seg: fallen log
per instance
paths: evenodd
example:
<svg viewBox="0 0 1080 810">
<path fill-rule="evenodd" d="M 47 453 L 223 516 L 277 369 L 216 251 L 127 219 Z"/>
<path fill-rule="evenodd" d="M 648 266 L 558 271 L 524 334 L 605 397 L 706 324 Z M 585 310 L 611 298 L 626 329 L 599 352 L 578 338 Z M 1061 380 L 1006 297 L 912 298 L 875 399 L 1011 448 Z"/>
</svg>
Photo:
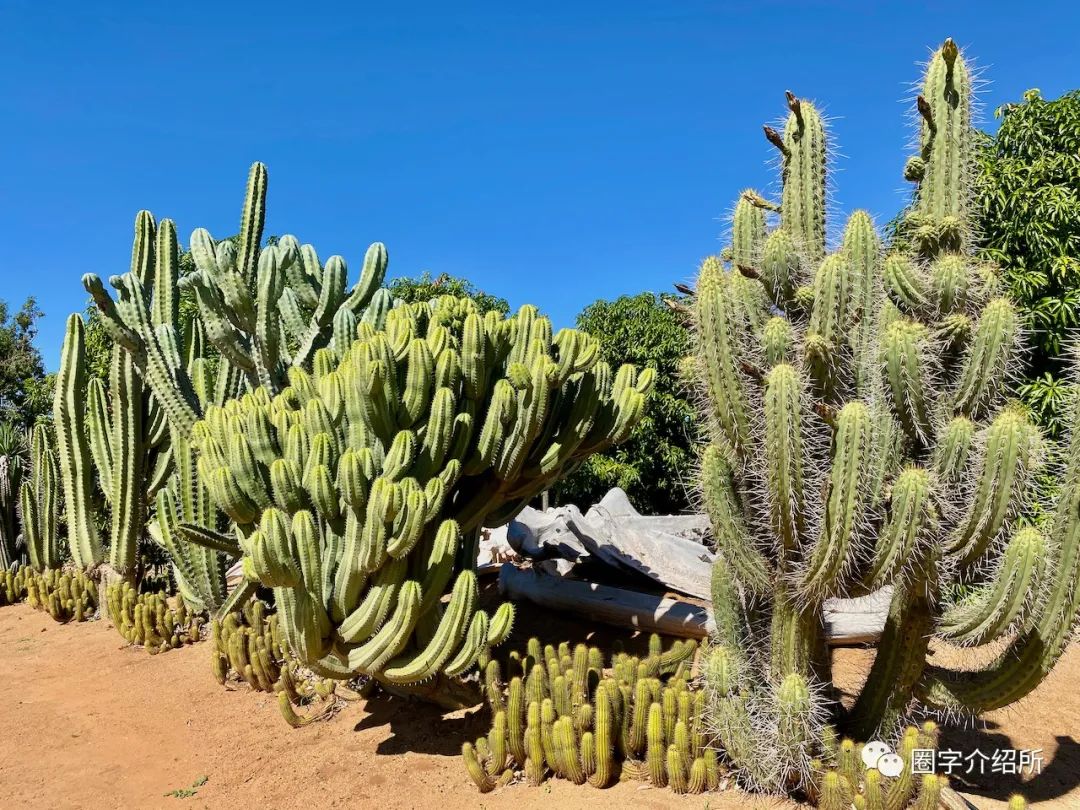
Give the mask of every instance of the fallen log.
<svg viewBox="0 0 1080 810">
<path fill-rule="evenodd" d="M 712 627 L 708 609 L 680 600 L 581 581 L 552 576 L 533 569 L 520 569 L 507 562 L 499 571 L 499 588 L 502 593 L 512 599 L 524 599 L 542 607 L 583 615 L 591 620 L 665 635 L 689 638 L 704 638 Z"/>
<path fill-rule="evenodd" d="M 512 599 L 525 600 L 542 607 L 581 615 L 594 621 L 672 636 L 700 639 L 706 637 L 714 627 L 710 608 L 676 598 L 550 575 L 535 568 L 523 569 L 506 562 L 499 570 L 499 588 L 504 595 Z M 826 634 L 831 646 L 846 646 L 873 643 L 879 638 L 883 627 L 882 603 L 887 608 L 890 595 L 884 590 L 860 599 L 848 600 L 830 600 L 825 610 Z"/>
</svg>

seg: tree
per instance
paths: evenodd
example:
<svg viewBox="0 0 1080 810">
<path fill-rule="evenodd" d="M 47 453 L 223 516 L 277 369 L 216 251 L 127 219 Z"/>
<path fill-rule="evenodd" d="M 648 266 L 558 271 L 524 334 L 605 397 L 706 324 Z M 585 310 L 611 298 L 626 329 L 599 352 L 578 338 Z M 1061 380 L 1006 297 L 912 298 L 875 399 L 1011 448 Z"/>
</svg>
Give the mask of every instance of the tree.
<svg viewBox="0 0 1080 810">
<path fill-rule="evenodd" d="M 1027 314 L 1032 349 L 1020 393 L 1051 434 L 1060 432 L 1064 394 L 1063 371 L 1066 360 L 1062 353 L 1068 333 L 1080 323 L 1080 89 L 1049 102 L 1035 89 L 1026 92 L 1022 103 L 1004 105 L 994 113 L 1002 122 L 996 135 L 985 139 L 978 161 L 977 206 L 982 243 L 989 258 L 1002 267 L 1007 288 Z"/>
<path fill-rule="evenodd" d="M 28 297 L 20 309 L 12 314 L 7 303 L 0 299 L 0 418 L 29 428 L 38 418 L 47 415 L 51 406 L 51 378 L 45 374 L 41 353 L 33 344 L 37 331 L 37 320 L 44 316 L 33 297 Z"/>
<path fill-rule="evenodd" d="M 656 384 L 646 403 L 646 414 L 627 442 L 617 448 L 590 457 L 579 469 L 558 484 L 554 493 L 560 502 L 573 502 L 583 508 L 599 500 L 614 485 L 624 489 L 639 512 L 654 514 L 687 512 L 690 505 L 685 482 L 692 474 L 695 456 L 693 448 L 695 409 L 687 398 L 679 374 L 680 363 L 691 352 L 691 337 L 678 315 L 659 296 L 648 292 L 632 296 L 623 296 L 613 301 L 598 300 L 584 309 L 577 318 L 577 326 L 599 340 L 602 358 L 616 370 L 623 362 L 656 369 Z"/>
<path fill-rule="evenodd" d="M 454 295 L 472 298 L 483 312 L 494 310 L 507 315 L 511 309 L 506 299 L 491 295 L 477 288 L 470 281 L 444 273 L 433 279 L 429 272 L 424 271 L 419 277 L 397 277 L 389 282 L 388 288 L 394 298 L 408 303 L 427 301 L 442 295 Z"/>
</svg>

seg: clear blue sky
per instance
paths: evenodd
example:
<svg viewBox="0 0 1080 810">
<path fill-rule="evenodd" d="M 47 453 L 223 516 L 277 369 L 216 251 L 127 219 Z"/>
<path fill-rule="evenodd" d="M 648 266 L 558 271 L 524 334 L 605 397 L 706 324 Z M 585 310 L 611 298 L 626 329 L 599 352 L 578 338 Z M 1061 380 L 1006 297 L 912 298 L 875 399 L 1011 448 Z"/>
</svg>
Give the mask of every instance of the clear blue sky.
<svg viewBox="0 0 1080 810">
<path fill-rule="evenodd" d="M 378 3 L 48 3 L 7 0 L 0 4 L 0 96 L 5 114 L 0 143 L 0 296 L 15 306 L 32 293 L 46 312 L 39 341 L 50 369 L 57 364 L 64 318 L 86 301 L 78 278 L 87 270 L 106 276 L 126 270 L 134 212 L 143 207 L 177 221 L 183 242 L 200 225 L 223 237 L 237 228 L 247 167 L 255 159 L 269 164 L 269 234 L 294 233 L 325 256 L 341 253 L 355 274 L 367 243 L 379 239 L 389 246 L 391 275 L 449 271 L 517 304 L 535 302 L 562 326 L 593 299 L 646 290 L 662 291 L 692 275 L 699 258 L 719 248 L 726 216 L 739 189 L 773 182 L 761 125 L 783 115 L 783 90 L 819 100 L 830 115 L 842 156 L 833 175 L 836 209 L 868 208 L 883 223 L 903 202 L 901 171 L 910 135 L 905 99 L 929 48 L 951 34 L 985 70 L 984 121 L 996 106 L 1037 85 L 1049 97 L 1080 85 L 1075 2 L 830 3 L 808 2 Z"/>
</svg>

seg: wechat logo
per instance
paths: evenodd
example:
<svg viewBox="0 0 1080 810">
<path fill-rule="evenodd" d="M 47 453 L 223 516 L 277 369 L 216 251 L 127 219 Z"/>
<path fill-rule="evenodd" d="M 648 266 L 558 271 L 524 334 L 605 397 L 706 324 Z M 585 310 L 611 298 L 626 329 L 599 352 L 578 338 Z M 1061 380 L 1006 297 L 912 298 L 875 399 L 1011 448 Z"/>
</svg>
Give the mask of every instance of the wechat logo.
<svg viewBox="0 0 1080 810">
<path fill-rule="evenodd" d="M 903 772 L 904 763 L 902 758 L 894 752 L 890 746 L 883 742 L 874 740 L 863 746 L 861 756 L 866 769 L 875 768 L 883 775 L 890 778 L 899 776 Z"/>
</svg>

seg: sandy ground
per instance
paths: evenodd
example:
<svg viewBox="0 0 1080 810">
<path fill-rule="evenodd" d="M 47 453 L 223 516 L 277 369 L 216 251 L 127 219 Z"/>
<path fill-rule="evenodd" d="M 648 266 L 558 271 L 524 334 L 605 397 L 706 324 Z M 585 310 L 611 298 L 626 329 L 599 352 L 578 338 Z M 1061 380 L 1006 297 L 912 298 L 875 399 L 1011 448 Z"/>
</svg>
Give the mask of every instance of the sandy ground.
<svg viewBox="0 0 1080 810">
<path fill-rule="evenodd" d="M 295 807 L 470 808 L 636 807 L 647 808 L 787 808 L 788 802 L 755 799 L 737 791 L 688 798 L 626 782 L 604 791 L 552 781 L 537 789 L 516 785 L 487 795 L 479 795 L 465 773 L 459 757 L 461 743 L 487 730 L 481 710 L 444 715 L 432 707 L 381 697 L 348 705 L 332 719 L 295 730 L 285 724 L 270 697 L 243 689 L 225 690 L 210 677 L 206 644 L 154 656 L 126 647 L 106 622 L 62 626 L 24 605 L 0 608 L 0 677 L 6 696 L 0 707 L 0 808 L 291 808 Z M 1038 807 L 1080 809 L 1080 649 L 1074 645 L 1049 685 L 1017 709 L 988 717 L 984 730 L 949 733 L 944 744 L 967 751 L 1006 747 L 1043 748 L 1043 773 L 1024 788 Z M 964 787 L 977 807 L 997 807 L 1016 785 L 988 775 Z M 848 649 L 837 654 L 837 667 L 854 677 L 867 666 L 867 652 Z M 206 779 L 192 797 L 180 798 L 164 795 Z"/>
</svg>

